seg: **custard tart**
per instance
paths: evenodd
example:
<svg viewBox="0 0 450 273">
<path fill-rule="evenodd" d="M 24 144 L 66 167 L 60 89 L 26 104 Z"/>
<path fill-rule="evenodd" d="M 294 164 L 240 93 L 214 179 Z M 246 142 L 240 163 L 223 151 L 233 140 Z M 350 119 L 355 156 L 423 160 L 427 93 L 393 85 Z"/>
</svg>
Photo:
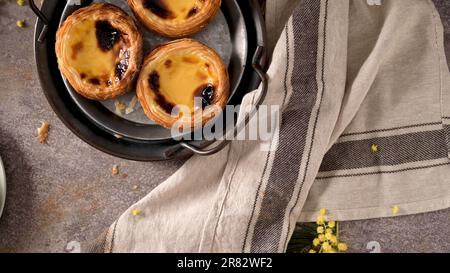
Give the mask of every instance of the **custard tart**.
<svg viewBox="0 0 450 273">
<path fill-rule="evenodd" d="M 121 96 L 130 90 L 132 84 L 138 73 L 142 60 L 143 43 L 141 35 L 133 19 L 122 10 L 114 5 L 101 3 L 103 4 L 94 4 L 78 10 L 68 17 L 58 30 L 56 38 L 56 53 L 60 71 L 77 93 L 89 99 L 96 100 L 105 100 Z"/>
<path fill-rule="evenodd" d="M 164 36 L 171 37 L 184 37 L 200 31 L 213 19 L 219 10 L 221 5 L 221 0 L 128 0 L 129 5 L 138 19 L 149 29 L 154 31 Z"/>
<path fill-rule="evenodd" d="M 222 60 L 214 50 L 193 39 L 180 39 L 159 46 L 145 58 L 137 84 L 137 95 L 146 115 L 152 120 L 166 128 L 171 128 L 175 126 L 186 128 L 193 128 L 199 126 L 203 126 L 209 121 L 216 117 L 217 110 L 221 110 L 226 106 L 229 96 L 229 79 L 227 69 Z"/>
</svg>

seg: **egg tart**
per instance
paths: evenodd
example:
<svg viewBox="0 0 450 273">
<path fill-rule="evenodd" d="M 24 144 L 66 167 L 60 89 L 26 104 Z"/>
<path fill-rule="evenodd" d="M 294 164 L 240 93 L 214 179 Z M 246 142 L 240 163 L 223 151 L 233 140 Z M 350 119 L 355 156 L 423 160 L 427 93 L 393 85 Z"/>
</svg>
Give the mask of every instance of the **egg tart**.
<svg viewBox="0 0 450 273">
<path fill-rule="evenodd" d="M 185 128 L 193 128 L 199 125 L 203 126 L 215 117 L 216 109 L 222 110 L 226 106 L 229 96 L 229 79 L 227 69 L 222 60 L 214 50 L 193 39 L 180 39 L 159 46 L 145 58 L 137 84 L 137 95 L 146 115 L 152 120 L 166 128 L 171 128 L 175 125 Z M 178 109 L 184 109 L 178 112 L 182 115 L 171 114 Z"/>
<path fill-rule="evenodd" d="M 219 10 L 221 5 L 221 0 L 128 0 L 129 5 L 138 19 L 149 29 L 154 31 L 164 36 L 171 37 L 184 37 L 198 32 L 206 26 L 215 16 Z"/>
<path fill-rule="evenodd" d="M 56 52 L 59 68 L 62 74 L 79 94 L 89 99 L 96 100 L 105 100 L 120 96 L 129 91 L 132 84 L 138 73 L 142 59 L 142 37 L 134 21 L 122 10 L 114 5 L 101 3 L 103 4 L 93 4 L 87 7 L 79 9 L 66 19 L 59 29 L 56 36 Z"/>
</svg>

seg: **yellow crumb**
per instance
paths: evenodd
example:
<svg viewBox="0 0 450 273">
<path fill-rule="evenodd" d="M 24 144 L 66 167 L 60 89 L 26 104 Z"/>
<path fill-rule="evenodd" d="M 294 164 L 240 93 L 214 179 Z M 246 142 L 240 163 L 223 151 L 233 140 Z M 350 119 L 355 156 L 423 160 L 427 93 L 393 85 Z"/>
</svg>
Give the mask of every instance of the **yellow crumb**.
<svg viewBox="0 0 450 273">
<path fill-rule="evenodd" d="M 391 209 L 393 214 L 395 215 L 399 213 L 400 211 L 400 210 L 399 206 L 393 206 Z"/>
<path fill-rule="evenodd" d="M 376 144 L 372 144 L 371 147 L 371 151 L 374 153 L 378 152 L 379 148 L 380 147 Z"/>
<path fill-rule="evenodd" d="M 17 23 L 16 23 L 19 28 L 24 28 L 25 26 L 25 21 L 23 20 L 18 20 Z"/>
<path fill-rule="evenodd" d="M 132 211 L 132 215 L 136 217 L 137 216 L 141 215 L 142 211 L 141 213 L 141 210 L 137 209 L 133 209 Z"/>
<path fill-rule="evenodd" d="M 25 0 L 17 0 L 16 3 L 20 6 L 24 6 L 25 4 Z"/>
</svg>

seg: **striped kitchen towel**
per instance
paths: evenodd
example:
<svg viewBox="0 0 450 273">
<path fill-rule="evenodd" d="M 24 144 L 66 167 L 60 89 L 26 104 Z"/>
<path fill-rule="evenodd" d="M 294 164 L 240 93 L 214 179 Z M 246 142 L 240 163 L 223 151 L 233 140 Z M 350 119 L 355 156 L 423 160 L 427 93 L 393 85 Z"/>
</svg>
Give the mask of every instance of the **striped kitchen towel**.
<svg viewBox="0 0 450 273">
<path fill-rule="evenodd" d="M 450 4 L 446 1 L 415 0 L 391 0 L 375 1 L 353 0 L 268 0 L 266 13 L 270 39 L 274 52 L 269 70 L 269 91 L 264 104 L 281 106 L 281 120 L 271 139 L 256 141 L 235 141 L 223 151 L 209 157 L 194 156 L 180 170 L 124 213 L 99 239 L 90 250 L 98 252 L 284 252 L 297 221 L 312 221 L 321 207 L 327 207 L 335 220 L 359 219 L 392 216 L 390 205 L 400 206 L 400 215 L 450 208 L 450 77 L 444 44 L 444 26 L 448 28 Z M 260 89 L 244 97 L 243 105 L 250 105 Z M 442 21 L 436 6 L 442 7 Z"/>
</svg>

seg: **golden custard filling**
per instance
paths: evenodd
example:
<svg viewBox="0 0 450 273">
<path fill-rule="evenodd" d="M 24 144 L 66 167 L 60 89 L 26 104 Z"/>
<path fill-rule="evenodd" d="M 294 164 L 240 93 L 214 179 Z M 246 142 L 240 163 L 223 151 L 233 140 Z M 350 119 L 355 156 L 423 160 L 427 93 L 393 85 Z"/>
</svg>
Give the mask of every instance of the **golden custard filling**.
<svg viewBox="0 0 450 273">
<path fill-rule="evenodd" d="M 67 35 L 64 44 L 65 55 L 69 66 L 76 71 L 83 82 L 102 87 L 112 86 L 121 80 L 127 71 L 130 54 L 125 42 L 122 38 L 121 32 L 113 27 L 106 21 L 98 21 L 87 19 L 81 21 L 73 26 Z"/>
<path fill-rule="evenodd" d="M 213 104 L 215 95 L 215 88 L 218 82 L 218 76 L 216 71 L 208 61 L 208 60 L 199 54 L 192 52 L 182 52 L 174 54 L 170 54 L 161 59 L 154 67 L 148 78 L 149 87 L 153 90 L 154 98 L 160 107 L 170 114 L 175 106 L 179 106 L 188 107 L 192 114 L 197 109 L 206 107 Z M 195 98 L 199 98 L 200 103 L 196 103 Z"/>
<path fill-rule="evenodd" d="M 202 9 L 205 4 L 207 0 L 143 0 L 143 6 L 154 14 L 163 19 L 168 19 L 176 21 L 183 21 L 188 19 L 194 16 Z"/>
</svg>

